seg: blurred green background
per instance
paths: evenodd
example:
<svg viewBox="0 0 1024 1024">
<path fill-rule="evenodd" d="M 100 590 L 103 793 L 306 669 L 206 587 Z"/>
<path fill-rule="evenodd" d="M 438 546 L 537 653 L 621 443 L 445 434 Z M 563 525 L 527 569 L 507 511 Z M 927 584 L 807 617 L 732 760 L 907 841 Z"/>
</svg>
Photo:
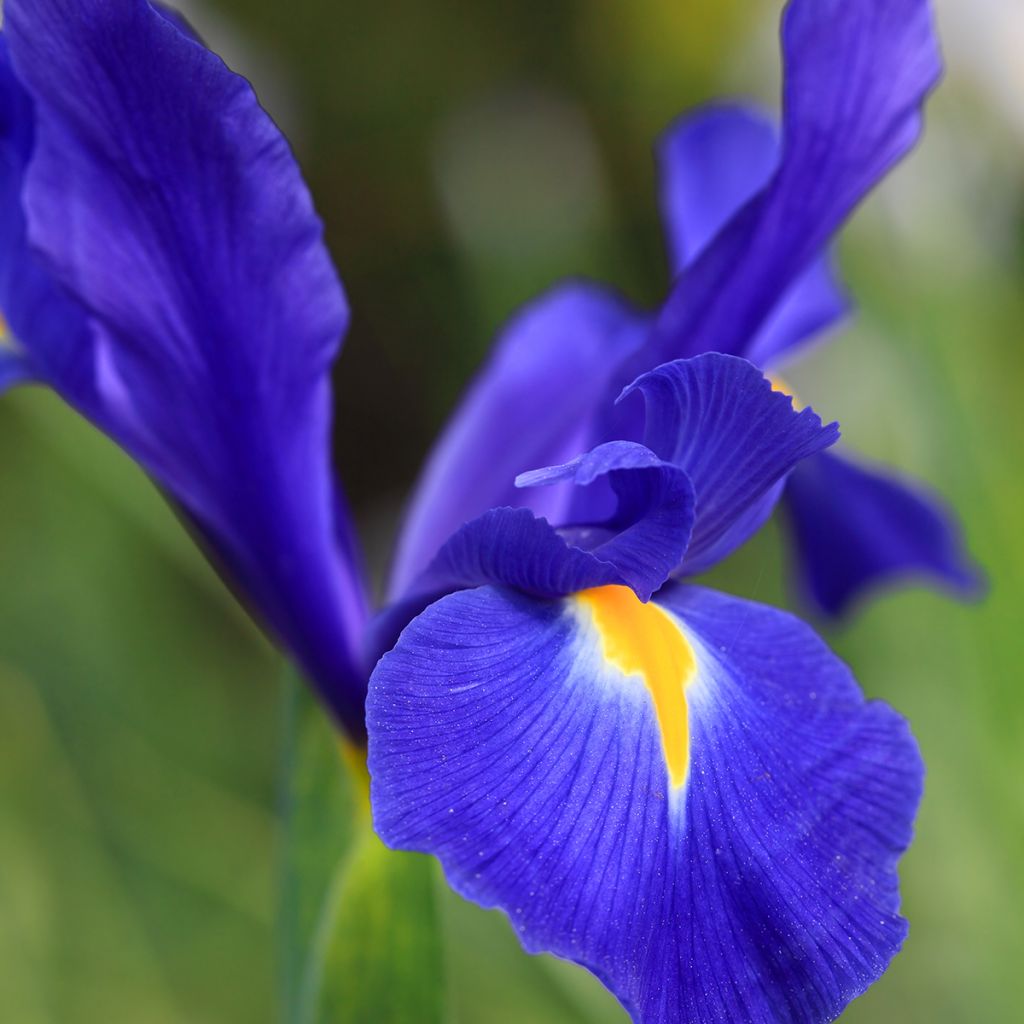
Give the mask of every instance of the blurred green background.
<svg viewBox="0 0 1024 1024">
<path fill-rule="evenodd" d="M 199 0 L 185 9 L 213 46 L 247 74 L 298 148 L 356 313 L 337 371 L 336 457 L 379 580 L 402 503 L 429 443 L 504 317 L 538 290 L 566 274 L 595 275 L 650 303 L 666 285 L 653 191 L 652 139 L 677 112 L 720 94 L 748 95 L 774 104 L 778 86 L 775 0 L 522 0 L 514 5 L 443 0 Z M 0 1021 L 22 1024 L 258 1024 L 274 1019 L 275 771 L 281 739 L 281 662 L 246 621 L 147 481 L 112 447 L 45 393 L 25 390 L 0 401 Z M 1004 1022 L 1018 1019 L 1024 998 L 1024 633 L 1019 622 L 1024 585 L 1024 405 L 1024 288 L 1024 10 L 1017 0 L 940 0 L 939 15 L 949 75 L 930 108 L 926 142 L 856 217 L 841 246 L 842 263 L 861 308 L 858 321 L 788 375 L 803 399 L 842 422 L 846 445 L 923 477 L 955 501 L 992 588 L 983 604 L 964 607 L 921 589 L 882 595 L 830 639 L 872 693 L 910 716 L 930 768 L 917 839 L 901 871 L 911 939 L 884 979 L 842 1018 L 852 1022 Z M 461 1024 L 623 1021 L 624 1014 L 582 970 L 521 953 L 503 920 L 441 891 L 453 1018 Z M 762 601 L 787 603 L 784 545 L 774 524 L 718 573 L 717 583 Z"/>
</svg>

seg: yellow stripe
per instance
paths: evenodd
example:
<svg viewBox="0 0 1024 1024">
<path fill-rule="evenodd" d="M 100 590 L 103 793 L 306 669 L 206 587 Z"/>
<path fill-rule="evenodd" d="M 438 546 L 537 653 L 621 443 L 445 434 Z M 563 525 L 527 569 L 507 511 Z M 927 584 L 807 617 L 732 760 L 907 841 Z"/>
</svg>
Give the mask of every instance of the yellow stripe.
<svg viewBox="0 0 1024 1024">
<path fill-rule="evenodd" d="M 604 658 L 626 675 L 639 675 L 651 694 L 661 733 L 665 758 L 672 784 L 677 787 L 685 782 L 689 761 L 688 711 L 684 691 L 696 672 L 696 662 L 692 648 L 670 615 L 653 603 L 643 604 L 627 586 L 605 586 L 580 592 L 576 597 L 590 611 L 601 638 Z"/>
</svg>

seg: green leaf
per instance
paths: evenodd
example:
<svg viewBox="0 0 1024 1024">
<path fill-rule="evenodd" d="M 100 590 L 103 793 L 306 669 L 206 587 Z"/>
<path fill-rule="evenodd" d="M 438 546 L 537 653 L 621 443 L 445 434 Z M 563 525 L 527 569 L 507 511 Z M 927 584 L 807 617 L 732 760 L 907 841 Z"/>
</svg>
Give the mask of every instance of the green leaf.
<svg viewBox="0 0 1024 1024">
<path fill-rule="evenodd" d="M 288 1024 L 438 1024 L 444 1017 L 445 979 L 432 863 L 425 856 L 388 850 L 372 832 L 365 753 L 344 742 L 304 686 L 290 675 L 287 684 L 286 740 L 282 762 L 282 826 L 279 928 L 282 1020 Z"/>
<path fill-rule="evenodd" d="M 432 863 L 423 855 L 388 850 L 368 828 L 338 878 L 337 916 L 326 953 L 317 1024 L 375 1024 L 412 1022 L 433 1024 L 444 1019 L 444 977 Z"/>
</svg>

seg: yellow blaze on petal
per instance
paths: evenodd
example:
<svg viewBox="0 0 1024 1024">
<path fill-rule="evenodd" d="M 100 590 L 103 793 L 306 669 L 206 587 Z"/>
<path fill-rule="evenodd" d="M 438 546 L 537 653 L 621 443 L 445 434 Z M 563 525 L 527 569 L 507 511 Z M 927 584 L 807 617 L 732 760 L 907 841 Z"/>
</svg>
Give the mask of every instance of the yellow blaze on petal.
<svg viewBox="0 0 1024 1024">
<path fill-rule="evenodd" d="M 782 394 L 789 396 L 792 400 L 794 410 L 799 411 L 803 409 L 803 405 L 792 388 L 784 378 L 771 373 L 766 373 L 766 378 L 770 383 L 773 390 Z"/>
<path fill-rule="evenodd" d="M 695 674 L 696 662 L 692 648 L 671 616 L 652 602 L 643 604 L 629 587 L 610 585 L 582 591 L 576 597 L 590 611 L 601 639 L 604 658 L 626 675 L 639 675 L 651 694 L 662 738 L 664 754 L 672 784 L 678 788 L 685 782 L 689 760 L 688 716 L 685 689 Z"/>
</svg>

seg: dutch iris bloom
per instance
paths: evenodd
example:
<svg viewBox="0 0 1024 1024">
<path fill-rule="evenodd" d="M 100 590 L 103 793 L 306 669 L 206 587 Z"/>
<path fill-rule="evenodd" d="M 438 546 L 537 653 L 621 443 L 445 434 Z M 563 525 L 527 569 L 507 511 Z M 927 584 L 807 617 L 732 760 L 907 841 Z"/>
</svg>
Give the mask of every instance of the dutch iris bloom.
<svg viewBox="0 0 1024 1024">
<path fill-rule="evenodd" d="M 791 0 L 782 23 L 785 81 L 781 150 L 758 117 L 726 108 L 679 128 L 663 146 L 664 197 L 679 273 L 663 308 L 647 316 L 599 287 L 574 283 L 557 289 L 515 319 L 436 449 L 414 500 L 392 578 L 393 606 L 376 624 L 383 654 L 371 678 L 366 715 L 375 826 L 387 844 L 436 854 L 455 890 L 485 906 L 504 910 L 527 950 L 552 952 L 586 966 L 610 988 L 637 1021 L 823 1021 L 832 1019 L 883 972 L 905 936 L 894 865 L 908 841 L 921 786 L 920 758 L 903 722 L 883 705 L 865 703 L 848 671 L 808 628 L 786 614 L 676 581 L 710 568 L 762 525 L 787 485 L 802 514 L 818 516 L 803 548 L 812 574 L 830 574 L 816 593 L 826 608 L 837 609 L 867 580 L 896 565 L 928 566 L 960 585 L 968 573 L 948 522 L 929 502 L 889 481 L 863 477 L 823 450 L 836 438 L 765 383 L 750 361 L 770 366 L 846 309 L 824 253 L 829 238 L 864 194 L 911 147 L 920 130 L 920 108 L 941 72 L 928 6 L 923 0 Z M 816 545 L 827 539 L 865 548 L 843 564 Z M 716 131 L 743 159 L 735 166 L 698 137 Z M 640 495 L 640 470 L 659 481 L 658 498 Z M 834 481 L 818 489 L 793 483 L 803 472 Z M 758 166 L 746 151 L 754 137 L 767 152 Z"/>
<path fill-rule="evenodd" d="M 848 316 L 849 302 L 827 250 L 830 238 L 864 194 L 910 149 L 920 133 L 920 106 L 941 72 L 925 0 L 849 0 L 793 0 L 784 25 L 785 90 L 781 139 L 770 117 L 747 105 L 716 104 L 680 120 L 666 132 L 657 148 L 660 202 L 673 283 L 663 306 L 652 314 L 636 309 L 611 291 L 580 281 L 557 286 L 518 315 L 500 338 L 495 354 L 436 446 L 410 510 L 392 579 L 394 593 L 401 593 L 446 535 L 467 516 L 497 504 L 525 505 L 557 522 L 567 513 L 560 494 L 537 498 L 516 493 L 510 483 L 517 472 L 610 437 L 638 437 L 639 424 L 620 415 L 608 421 L 609 400 L 637 374 L 670 359 L 710 351 L 737 354 L 775 376 L 810 341 Z M 890 580 L 920 575 L 963 595 L 977 591 L 980 577 L 963 550 L 959 528 L 941 500 L 917 484 L 830 452 L 801 464 L 786 481 L 784 499 L 802 593 L 827 615 L 840 614 L 868 589 Z M 480 444 L 481 437 L 503 439 L 504 447 Z"/>
<path fill-rule="evenodd" d="M 387 843 L 436 853 L 459 892 L 507 912 L 527 948 L 571 957 L 596 973 L 640 1021 L 826 1021 L 880 975 L 904 938 L 894 865 L 907 844 L 921 785 L 920 757 L 903 721 L 883 705 L 866 703 L 849 673 L 805 626 L 786 614 L 678 582 L 718 562 L 763 523 L 788 479 L 838 438 L 810 409 L 797 410 L 738 352 L 859 196 L 908 146 L 937 67 L 925 4 L 908 0 L 794 0 L 786 16 L 787 146 L 772 185 L 743 208 L 689 266 L 658 318 L 642 317 L 602 291 L 568 287 L 522 318 L 445 441 L 409 520 L 390 605 L 369 630 L 362 573 L 344 503 L 329 466 L 330 365 L 348 321 L 348 308 L 292 154 L 248 87 L 177 20 L 143 0 L 7 0 L 0 52 L 0 307 L 9 327 L 0 380 L 45 382 L 131 454 L 179 506 L 260 617 L 300 663 L 352 737 L 363 736 L 368 654 L 390 649 L 373 673 L 366 710 L 375 823 Z M 512 508 L 513 485 L 539 497 Z"/>
<path fill-rule="evenodd" d="M 552 952 L 590 968 L 639 1022 L 827 1021 L 880 975 L 904 939 L 895 863 L 908 843 L 923 780 L 919 754 L 903 720 L 883 704 L 866 703 L 848 670 L 807 627 L 787 614 L 691 585 L 663 583 L 724 557 L 759 525 L 761 504 L 798 462 L 827 448 L 839 435 L 808 409 L 798 412 L 744 359 L 712 353 L 663 365 L 638 380 L 623 399 L 646 403 L 644 442 L 608 442 L 569 463 L 520 476 L 520 486 L 559 486 L 584 491 L 607 479 L 619 502 L 612 519 L 557 530 L 527 509 L 498 508 L 460 528 L 419 579 L 423 590 L 453 590 L 416 617 L 373 671 L 366 705 L 374 827 L 388 845 L 437 854 L 454 889 L 486 907 L 503 908 L 527 950 Z"/>
</svg>

